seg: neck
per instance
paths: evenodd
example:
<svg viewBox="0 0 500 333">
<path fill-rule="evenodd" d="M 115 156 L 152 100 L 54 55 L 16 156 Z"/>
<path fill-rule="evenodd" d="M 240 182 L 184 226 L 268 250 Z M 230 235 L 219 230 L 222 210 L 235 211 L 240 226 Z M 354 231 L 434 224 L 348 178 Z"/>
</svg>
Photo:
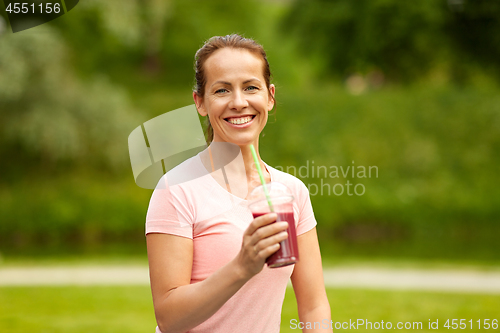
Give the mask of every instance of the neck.
<svg viewBox="0 0 500 333">
<path fill-rule="evenodd" d="M 224 164 L 224 169 L 236 177 L 237 174 L 242 176 L 244 171 L 248 185 L 252 188 L 260 184 L 260 178 L 254 162 L 253 156 L 249 145 L 238 145 L 243 161 L 243 165 L 238 163 L 229 165 L 226 165 L 225 161 L 234 159 L 234 157 L 230 158 L 222 158 L 219 162 L 219 157 L 225 155 L 232 157 L 232 152 L 231 144 L 227 145 L 223 145 L 224 141 L 218 141 L 215 139 L 210 147 L 213 147 L 212 152 L 215 165 L 216 163 L 216 168 Z M 265 181 L 268 182 L 271 180 L 270 175 L 260 157 L 259 149 L 259 143 L 257 138 L 253 143 L 256 153 Z M 207 170 L 211 170 L 210 161 L 207 153 L 203 153 L 204 161 L 203 161 Z M 218 142 L 222 145 L 217 145 Z M 241 169 L 244 165 L 244 170 Z"/>
</svg>

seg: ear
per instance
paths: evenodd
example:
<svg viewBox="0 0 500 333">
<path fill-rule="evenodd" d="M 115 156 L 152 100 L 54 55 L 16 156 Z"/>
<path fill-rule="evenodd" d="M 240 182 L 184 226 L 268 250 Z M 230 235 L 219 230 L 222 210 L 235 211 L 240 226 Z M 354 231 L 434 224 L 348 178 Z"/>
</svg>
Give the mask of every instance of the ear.
<svg viewBox="0 0 500 333">
<path fill-rule="evenodd" d="M 193 92 L 193 97 L 198 113 L 202 116 L 207 116 L 207 112 L 204 106 L 203 99 L 202 97 L 197 94 L 197 92 Z"/>
<path fill-rule="evenodd" d="M 271 84 L 268 90 L 269 90 L 270 98 L 269 97 L 268 107 L 268 111 L 271 111 L 273 109 L 275 102 L 275 88 L 274 84 Z"/>
</svg>

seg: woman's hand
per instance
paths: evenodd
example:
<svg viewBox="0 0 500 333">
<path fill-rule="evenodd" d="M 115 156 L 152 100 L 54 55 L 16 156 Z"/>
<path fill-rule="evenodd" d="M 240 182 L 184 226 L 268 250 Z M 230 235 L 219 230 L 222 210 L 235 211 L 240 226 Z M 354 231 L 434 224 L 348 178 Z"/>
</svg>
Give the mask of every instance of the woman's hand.
<svg viewBox="0 0 500 333">
<path fill-rule="evenodd" d="M 239 266 L 244 277 L 249 279 L 261 271 L 267 258 L 278 250 L 280 246 L 280 242 L 284 240 L 288 237 L 286 230 L 289 224 L 285 221 L 274 223 L 278 217 L 275 213 L 265 214 L 254 219 L 244 233 L 243 238 L 242 247 L 236 259 Z"/>
</svg>

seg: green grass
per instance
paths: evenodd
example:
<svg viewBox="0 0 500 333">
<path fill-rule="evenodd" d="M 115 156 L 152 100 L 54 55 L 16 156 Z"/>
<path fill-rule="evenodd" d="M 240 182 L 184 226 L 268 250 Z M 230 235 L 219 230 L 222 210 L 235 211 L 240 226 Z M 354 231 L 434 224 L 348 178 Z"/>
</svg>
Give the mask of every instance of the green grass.
<svg viewBox="0 0 500 333">
<path fill-rule="evenodd" d="M 2 333 L 39 332 L 62 332 L 66 333 L 93 332 L 105 333 L 110 332 L 154 332 L 155 322 L 149 286 L 121 286 L 97 287 L 0 287 L 0 327 Z M 355 289 L 327 289 L 332 311 L 333 322 L 343 322 L 351 320 L 363 319 L 373 322 L 391 322 L 395 325 L 399 322 L 422 322 L 424 329 L 418 331 L 427 332 L 428 320 L 434 321 L 439 320 L 440 331 L 448 330 L 442 326 L 447 319 L 461 319 L 472 320 L 475 325 L 478 319 L 500 319 L 500 295 L 487 295 L 367 290 Z M 281 332 L 299 332 L 290 327 L 290 320 L 298 318 L 293 290 L 288 288 L 283 308 Z M 468 328 L 465 331 L 477 331 Z"/>
<path fill-rule="evenodd" d="M 383 291 L 356 289 L 329 289 L 327 291 L 332 313 L 333 323 L 354 321 L 361 319 L 372 322 L 391 322 L 394 326 L 399 322 L 423 322 L 423 332 L 429 331 L 427 322 L 439 320 L 440 331 L 448 331 L 443 326 L 447 319 L 473 319 L 473 323 L 477 325 L 476 320 L 481 319 L 500 319 L 498 311 L 500 304 L 500 296 L 421 292 L 393 291 Z M 298 318 L 293 290 L 288 289 L 286 294 L 282 317 L 282 332 L 295 332 L 299 331 L 290 328 L 290 320 Z M 359 331 L 366 330 L 360 326 Z"/>
<path fill-rule="evenodd" d="M 121 332 L 125 333 L 140 332 L 154 332 L 155 322 L 151 297 L 149 287 L 145 286 L 109 287 L 28 287 L 0 288 L 0 331 L 4 333 L 27 332 L 72 332 L 77 333 L 98 332 L 102 333 Z"/>
</svg>

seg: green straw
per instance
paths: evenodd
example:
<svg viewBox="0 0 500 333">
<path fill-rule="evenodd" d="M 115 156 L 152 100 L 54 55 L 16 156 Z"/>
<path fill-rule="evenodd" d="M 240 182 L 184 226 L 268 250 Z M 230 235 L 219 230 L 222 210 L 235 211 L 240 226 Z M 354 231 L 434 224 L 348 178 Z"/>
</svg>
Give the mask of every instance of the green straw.
<svg viewBox="0 0 500 333">
<path fill-rule="evenodd" d="M 260 165 L 255 149 L 253 145 L 254 144 L 250 144 L 250 147 L 255 164 L 260 178 L 269 207 L 271 212 L 275 212 L 268 192 L 267 188 L 262 171 Z"/>
</svg>

